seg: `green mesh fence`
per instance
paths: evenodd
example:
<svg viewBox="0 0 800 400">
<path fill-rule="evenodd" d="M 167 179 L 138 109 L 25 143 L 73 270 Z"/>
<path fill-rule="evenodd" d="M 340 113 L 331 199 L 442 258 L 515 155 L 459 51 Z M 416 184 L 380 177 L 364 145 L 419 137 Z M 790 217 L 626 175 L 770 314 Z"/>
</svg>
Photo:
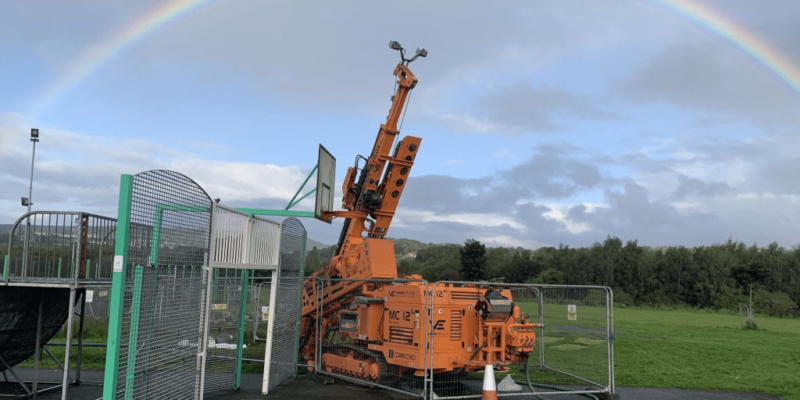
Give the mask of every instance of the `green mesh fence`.
<svg viewBox="0 0 800 400">
<path fill-rule="evenodd" d="M 270 223 L 281 228 L 280 264 L 283 269 L 279 271 L 273 333 L 274 348 L 270 384 L 276 386 L 295 374 L 297 359 L 296 343 L 299 311 L 299 291 L 306 235 L 305 229 L 298 220 L 291 218 L 280 224 L 250 218 L 253 228 L 247 235 L 221 223 L 217 247 L 248 259 L 210 263 L 213 203 L 205 191 L 189 178 L 171 171 L 156 170 L 123 177 L 120 201 L 120 222 L 114 261 L 112 293 L 119 293 L 110 300 L 109 349 L 104 394 L 105 399 L 198 399 L 205 393 L 238 388 L 245 325 L 248 273 L 246 266 L 278 267 L 269 254 L 279 237 L 269 229 Z M 203 266 L 216 266 L 211 276 Z M 205 366 L 201 365 L 206 347 Z M 232 217 L 225 219 L 229 226 Z"/>
</svg>

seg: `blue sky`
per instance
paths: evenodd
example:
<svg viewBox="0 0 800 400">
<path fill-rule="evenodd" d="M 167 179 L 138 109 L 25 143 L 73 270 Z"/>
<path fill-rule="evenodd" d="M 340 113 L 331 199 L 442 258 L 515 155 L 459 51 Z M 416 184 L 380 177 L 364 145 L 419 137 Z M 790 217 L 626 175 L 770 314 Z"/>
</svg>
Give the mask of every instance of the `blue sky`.
<svg viewBox="0 0 800 400">
<path fill-rule="evenodd" d="M 119 175 L 157 168 L 173 169 L 195 179 L 211 194 L 229 205 L 266 208 L 284 206 L 315 163 L 318 143 L 324 144 L 337 158 L 339 179 L 357 154 L 367 154 L 389 107 L 398 54 L 387 47 L 388 40 L 398 40 L 407 48 L 426 47 L 430 55 L 410 65 L 420 82 L 413 92 L 401 134 L 423 137 L 421 151 L 389 235 L 440 243 L 476 238 L 492 245 L 536 247 L 563 244 L 583 247 L 612 234 L 648 245 L 705 245 L 731 238 L 764 245 L 774 240 L 787 247 L 800 243 L 798 195 L 800 95 L 742 51 L 670 9 L 652 1 L 597 1 L 505 2 L 501 5 L 475 2 L 413 2 L 400 9 L 388 3 L 214 1 L 156 29 L 108 58 L 98 69 L 35 115 L 31 109 L 91 49 L 165 1 L 113 3 L 84 0 L 73 2 L 13 2 L 0 5 L 0 223 L 11 223 L 24 212 L 18 198 L 27 194 L 30 154 L 29 129 L 39 127 L 43 139 L 37 147 L 34 210 L 83 210 L 115 217 Z M 702 1 L 783 52 L 790 59 L 800 63 L 800 2 Z M 304 221 L 313 240 L 335 243 L 340 225 Z M 299 207 L 312 209 L 309 199 Z"/>
</svg>

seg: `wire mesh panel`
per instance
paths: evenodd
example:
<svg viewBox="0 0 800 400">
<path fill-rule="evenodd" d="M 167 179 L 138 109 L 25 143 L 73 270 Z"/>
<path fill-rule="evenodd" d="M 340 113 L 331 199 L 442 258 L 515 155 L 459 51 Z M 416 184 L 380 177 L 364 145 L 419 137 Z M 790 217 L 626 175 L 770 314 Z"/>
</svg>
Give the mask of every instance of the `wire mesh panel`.
<svg viewBox="0 0 800 400">
<path fill-rule="evenodd" d="M 267 360 L 269 364 L 265 369 L 265 378 L 267 382 L 267 391 L 271 390 L 295 375 L 297 370 L 297 348 L 299 344 L 300 292 L 303 276 L 303 266 L 305 255 L 306 231 L 301 222 L 295 218 L 287 218 L 282 225 L 280 241 L 280 269 L 276 271 L 277 277 L 276 291 L 270 304 L 269 314 L 271 330 L 271 335 L 269 339 Z"/>
<path fill-rule="evenodd" d="M 4 273 L 6 279 L 13 281 L 68 281 L 78 279 L 82 281 L 110 281 L 113 257 L 113 242 L 116 225 L 116 219 L 80 212 L 56 212 L 38 211 L 29 213 L 18 219 L 11 230 L 8 245 L 8 264 Z"/>
<path fill-rule="evenodd" d="M 428 307 L 427 282 L 401 279 L 391 280 L 355 280 L 323 279 L 321 292 L 315 312 L 304 304 L 304 314 L 315 315 L 314 319 L 317 326 L 317 337 L 314 360 L 317 372 L 355 383 L 379 387 L 416 396 L 424 396 L 426 384 L 426 345 L 428 328 L 426 314 Z M 309 353 L 304 346 L 301 352 Z"/>
<path fill-rule="evenodd" d="M 117 398 L 132 399 L 189 399 L 198 397 L 200 366 L 199 348 L 202 343 L 207 274 L 203 268 L 209 251 L 212 202 L 206 192 L 189 178 L 171 171 L 156 170 L 140 173 L 133 177 L 127 271 L 122 317 Z"/>
<path fill-rule="evenodd" d="M 255 343 L 259 341 L 267 341 L 267 335 L 268 323 L 270 312 L 270 295 L 272 283 L 270 277 L 258 277 L 250 280 L 251 284 L 249 289 L 251 306 L 250 307 L 250 316 L 251 324 L 249 327 L 252 333 L 252 342 Z"/>
<path fill-rule="evenodd" d="M 195 399 L 199 374 L 198 343 L 202 341 L 201 323 L 202 309 L 206 286 L 203 268 L 199 266 L 161 266 L 157 267 L 137 266 L 131 268 L 127 278 L 124 304 L 117 398 L 134 399 Z"/>
<path fill-rule="evenodd" d="M 102 319 L 108 318 L 110 309 L 109 306 L 110 293 L 111 287 L 94 287 L 91 289 L 87 289 L 86 293 L 85 318 Z"/>
<path fill-rule="evenodd" d="M 441 398 L 481 398 L 486 365 L 492 365 L 499 397 L 530 396 L 534 393 L 541 396 L 573 395 L 583 393 L 611 393 L 611 349 L 607 327 L 610 323 L 607 290 L 602 287 L 547 286 L 494 283 L 438 282 L 431 290 L 432 302 L 430 323 L 433 328 L 430 338 L 431 354 L 430 372 L 432 377 L 431 391 Z M 576 319 L 576 308 L 581 318 Z"/>
<path fill-rule="evenodd" d="M 604 390 L 612 386 L 612 362 L 610 305 L 610 289 L 601 287 L 559 286 L 545 286 L 540 288 L 542 292 L 542 309 L 545 326 L 542 337 L 543 345 L 543 354 L 537 369 L 531 372 L 531 379 L 552 386 L 565 386 L 571 388 L 590 388 L 597 390 Z"/>
<path fill-rule="evenodd" d="M 209 392 L 221 390 L 230 390 L 234 387 L 236 374 L 238 366 L 237 359 L 239 348 L 245 345 L 240 340 L 243 333 L 242 307 L 247 304 L 242 302 L 242 296 L 247 294 L 243 290 L 247 283 L 246 271 L 239 269 L 214 269 L 216 277 L 214 277 L 210 313 L 204 392 Z"/>
</svg>

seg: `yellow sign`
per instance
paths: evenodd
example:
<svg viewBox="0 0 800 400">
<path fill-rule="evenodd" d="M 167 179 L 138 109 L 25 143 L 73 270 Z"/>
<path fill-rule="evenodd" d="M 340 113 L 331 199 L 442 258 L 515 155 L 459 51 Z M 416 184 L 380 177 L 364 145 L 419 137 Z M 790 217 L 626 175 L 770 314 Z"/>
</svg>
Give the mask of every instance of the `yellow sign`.
<svg viewBox="0 0 800 400">
<path fill-rule="evenodd" d="M 221 303 L 223 304 L 212 304 L 212 310 L 226 310 L 227 308 L 227 304 L 225 303 Z"/>
<path fill-rule="evenodd" d="M 577 320 L 577 316 L 576 305 L 568 305 L 568 320 Z"/>
</svg>

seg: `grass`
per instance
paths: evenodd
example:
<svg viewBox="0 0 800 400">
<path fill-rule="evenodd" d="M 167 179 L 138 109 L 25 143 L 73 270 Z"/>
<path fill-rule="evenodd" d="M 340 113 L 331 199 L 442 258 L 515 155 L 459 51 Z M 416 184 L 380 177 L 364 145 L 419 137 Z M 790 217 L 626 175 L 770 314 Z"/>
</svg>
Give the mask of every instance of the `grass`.
<svg viewBox="0 0 800 400">
<path fill-rule="evenodd" d="M 741 329 L 738 316 L 694 311 L 671 311 L 636 308 L 614 309 L 615 329 L 629 331 L 615 336 L 616 384 L 622 386 L 662 387 L 762 392 L 792 400 L 800 400 L 800 319 L 769 317 L 757 317 L 759 330 Z"/>
<path fill-rule="evenodd" d="M 632 386 L 724 390 L 765 393 L 791 400 L 800 400 L 800 319 L 757 316 L 758 330 L 741 329 L 738 315 L 697 310 L 669 310 L 628 307 L 614 309 L 616 386 Z M 601 383 L 606 375 L 596 367 L 605 355 L 605 341 L 570 329 L 569 324 L 605 328 L 605 309 L 601 307 L 578 306 L 578 321 L 567 321 L 566 305 L 560 304 L 546 304 L 544 310 L 549 332 L 544 339 L 547 364 L 556 368 L 572 370 L 582 376 L 596 376 Z M 105 320 L 87 320 L 85 342 L 106 343 Z M 104 369 L 105 348 L 85 348 L 82 366 L 87 369 Z M 264 354 L 264 342 L 248 345 L 244 352 L 246 358 L 262 359 Z M 264 364 L 244 362 L 243 373 L 262 373 Z M 555 375 L 533 372 L 534 380 L 545 382 L 559 377 Z M 538 318 L 537 308 L 519 301 L 525 312 L 530 312 L 533 320 Z M 42 367 L 56 368 L 55 364 L 45 354 Z M 63 360 L 64 347 L 50 347 L 54 353 Z M 516 367 L 511 372 L 515 378 L 523 380 L 524 376 Z M 65 341 L 64 329 L 52 341 Z M 73 346 L 71 364 L 74 369 L 76 350 Z M 34 361 L 30 358 L 22 366 L 32 366 Z M 249 329 L 246 340 L 252 337 Z M 591 360 L 593 365 L 587 365 L 586 360 Z"/>
</svg>

